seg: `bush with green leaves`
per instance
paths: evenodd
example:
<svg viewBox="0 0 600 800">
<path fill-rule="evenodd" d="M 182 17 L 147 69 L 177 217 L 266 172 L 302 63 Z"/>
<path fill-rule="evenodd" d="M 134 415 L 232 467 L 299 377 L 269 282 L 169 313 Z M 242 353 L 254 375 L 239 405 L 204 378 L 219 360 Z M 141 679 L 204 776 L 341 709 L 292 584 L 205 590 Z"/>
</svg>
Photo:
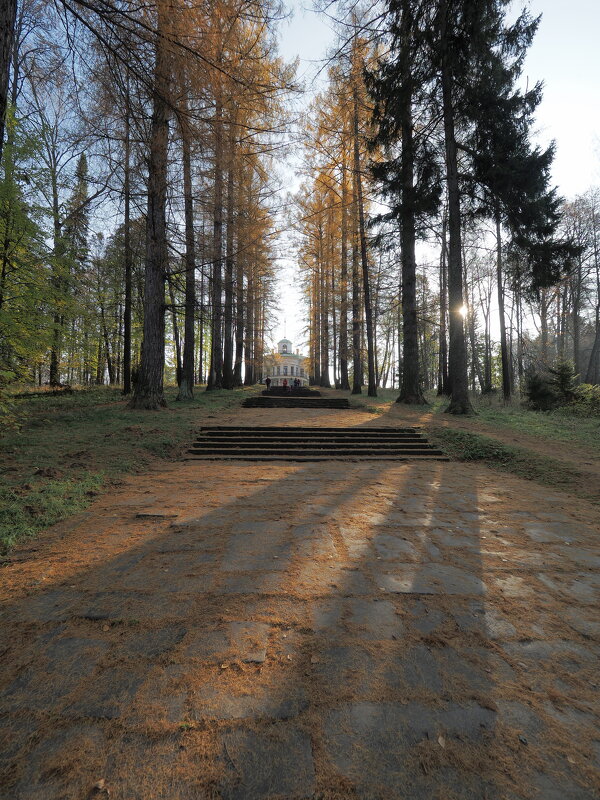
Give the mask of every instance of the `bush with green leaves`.
<svg viewBox="0 0 600 800">
<path fill-rule="evenodd" d="M 568 409 L 579 416 L 590 417 L 600 417 L 600 385 L 582 384 L 575 389 L 573 400 L 568 404 Z"/>
<path fill-rule="evenodd" d="M 532 372 L 527 376 L 525 394 L 529 407 L 535 410 L 547 411 L 570 403 L 575 399 L 577 390 L 577 376 L 572 363 L 568 361 L 560 361 L 553 367 L 548 367 L 546 373 Z"/>
</svg>

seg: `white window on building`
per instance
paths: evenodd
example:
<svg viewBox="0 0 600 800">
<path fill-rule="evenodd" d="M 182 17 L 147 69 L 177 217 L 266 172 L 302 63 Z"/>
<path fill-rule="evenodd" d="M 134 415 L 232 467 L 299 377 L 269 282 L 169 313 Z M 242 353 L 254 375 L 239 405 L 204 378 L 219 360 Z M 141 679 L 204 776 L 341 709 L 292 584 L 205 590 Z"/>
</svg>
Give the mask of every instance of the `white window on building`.
<svg viewBox="0 0 600 800">
<path fill-rule="evenodd" d="M 288 345 L 284 344 L 282 346 L 282 351 L 283 353 L 287 353 L 287 346 Z"/>
<path fill-rule="evenodd" d="M 304 369 L 302 368 L 300 368 L 300 374 L 303 378 L 304 376 Z"/>
<path fill-rule="evenodd" d="M 278 376 L 282 373 L 280 373 L 280 368 L 281 367 L 277 366 L 277 374 Z"/>
<path fill-rule="evenodd" d="M 283 368 L 283 374 L 287 376 L 288 372 L 288 368 L 289 367 L 285 366 Z"/>
<path fill-rule="evenodd" d="M 293 377 L 294 373 L 294 366 L 291 366 L 290 369 L 290 373 Z"/>
</svg>

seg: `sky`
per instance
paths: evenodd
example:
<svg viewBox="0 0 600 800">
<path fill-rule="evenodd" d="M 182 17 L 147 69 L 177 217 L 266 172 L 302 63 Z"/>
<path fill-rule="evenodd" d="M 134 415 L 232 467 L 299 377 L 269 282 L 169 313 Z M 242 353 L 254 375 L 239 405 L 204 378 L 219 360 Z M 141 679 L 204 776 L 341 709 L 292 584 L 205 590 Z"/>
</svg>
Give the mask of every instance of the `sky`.
<svg viewBox="0 0 600 800">
<path fill-rule="evenodd" d="M 543 99 L 537 111 L 536 140 L 544 146 L 555 140 L 556 153 L 552 176 L 562 196 L 570 198 L 600 183 L 600 0 L 531 0 L 527 5 L 534 16 L 542 14 L 541 24 L 525 61 L 524 78 L 531 85 L 540 80 L 544 83 Z M 299 58 L 298 74 L 308 88 L 302 102 L 308 103 L 315 89 L 323 88 L 324 72 L 315 83 L 315 78 L 334 40 L 330 20 L 313 11 L 310 0 L 288 0 L 287 5 L 293 14 L 290 19 L 282 23 L 280 31 L 280 53 L 288 61 Z M 306 313 L 297 284 L 293 257 L 291 253 L 281 260 L 278 289 L 280 297 L 280 317 L 274 329 L 274 342 L 286 335 L 302 348 Z M 294 183 L 294 164 L 289 167 L 290 183 Z M 524 3 L 514 3 L 515 14 Z"/>
</svg>

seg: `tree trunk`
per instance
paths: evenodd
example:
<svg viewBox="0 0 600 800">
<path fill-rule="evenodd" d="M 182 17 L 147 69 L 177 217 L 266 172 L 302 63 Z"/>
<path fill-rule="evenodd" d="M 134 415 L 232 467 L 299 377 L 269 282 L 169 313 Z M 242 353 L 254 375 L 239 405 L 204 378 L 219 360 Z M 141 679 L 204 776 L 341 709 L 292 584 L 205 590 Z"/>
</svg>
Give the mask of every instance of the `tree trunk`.
<svg viewBox="0 0 600 800">
<path fill-rule="evenodd" d="M 223 388 L 233 389 L 234 385 L 233 360 L 234 349 L 233 340 L 233 285 L 234 255 L 233 251 L 234 245 L 234 210 L 235 206 L 234 197 L 235 184 L 234 179 L 235 148 L 234 127 L 231 123 L 229 134 L 228 170 L 227 185 L 227 202 L 225 276 L 224 337 Z"/>
<path fill-rule="evenodd" d="M 167 278 L 170 302 L 172 324 L 176 353 L 176 381 L 179 386 L 181 381 L 182 367 L 181 342 L 177 318 L 177 306 L 175 293 L 171 276 L 167 274 Z"/>
<path fill-rule="evenodd" d="M 446 0 L 440 2 L 442 63 L 441 68 L 442 94 L 445 146 L 446 175 L 448 196 L 448 230 L 449 234 L 448 263 L 449 334 L 449 377 L 451 385 L 451 400 L 446 412 L 456 414 L 469 414 L 474 412 L 469 399 L 463 312 L 463 294 L 461 252 L 461 219 L 460 196 L 452 87 L 453 80 L 447 35 L 447 20 L 448 10 Z"/>
<path fill-rule="evenodd" d="M 442 221 L 442 236 L 440 262 L 440 319 L 439 342 L 439 356 L 438 395 L 450 395 L 450 389 L 448 373 L 447 316 L 447 215 L 444 209 Z"/>
<path fill-rule="evenodd" d="M 213 232 L 212 293 L 211 344 L 211 354 L 207 390 L 219 389 L 223 387 L 222 316 L 222 242 L 223 190 L 223 137 L 222 106 L 218 100 L 215 111 L 215 154 L 214 187 Z"/>
<path fill-rule="evenodd" d="M 368 396 L 377 397 L 374 351 L 373 321 L 371 303 L 365 227 L 361 173 L 360 168 L 358 115 L 358 90 L 354 84 L 353 94 L 354 157 L 354 167 L 357 191 L 360 251 L 362 269 L 364 310 L 366 326 L 367 346 L 368 378 Z"/>
<path fill-rule="evenodd" d="M 244 337 L 244 260 L 239 252 L 236 263 L 236 283 L 235 287 L 236 303 L 235 347 L 234 386 L 242 386 L 242 373 Z M 243 187 L 245 183 L 240 176 L 239 185 L 240 201 L 239 205 L 241 206 L 241 202 Z"/>
<path fill-rule="evenodd" d="M 123 187 L 124 197 L 124 284 L 123 345 L 123 395 L 130 395 L 132 390 L 131 379 L 132 315 L 132 259 L 130 205 L 131 198 L 130 194 L 130 116 L 129 93 L 129 78 L 127 78 L 127 88 L 125 115 L 124 169 L 124 183 Z"/>
<path fill-rule="evenodd" d="M 190 133 L 187 115 L 187 103 L 183 107 L 182 142 L 185 235 L 186 248 L 185 255 L 186 274 L 185 279 L 185 308 L 183 360 L 177 400 L 193 400 L 195 354 L 195 328 L 196 294 L 195 285 L 196 271 L 193 196 L 191 172 Z"/>
<path fill-rule="evenodd" d="M 505 402 L 510 402 L 511 396 L 511 370 L 508 349 L 506 333 L 505 306 L 504 301 L 504 285 L 502 259 L 502 250 L 501 227 L 499 214 L 496 214 L 496 269 L 499 315 L 501 347 L 502 383 L 503 398 Z"/>
<path fill-rule="evenodd" d="M 357 225 L 354 224 L 352 247 L 352 341 L 353 363 L 353 379 L 352 394 L 361 394 L 362 390 L 362 376 L 361 341 L 360 295 L 359 255 L 358 242 L 358 234 Z M 354 221 L 356 224 L 356 192 L 354 192 Z"/>
<path fill-rule="evenodd" d="M 350 389 L 348 369 L 348 228 L 347 209 L 348 203 L 346 155 L 345 145 L 342 141 L 342 189 L 341 212 L 341 247 L 340 280 L 340 307 L 339 340 L 340 388 L 345 391 Z"/>
<path fill-rule="evenodd" d="M 400 228 L 401 250 L 403 335 L 403 372 L 401 390 L 396 402 L 408 404 L 422 404 L 426 402 L 421 389 L 419 356 L 416 285 L 414 162 L 414 142 L 413 133 L 411 57 L 409 48 L 412 25 L 411 2 L 404 2 L 401 20 L 400 68 L 402 88 L 398 95 L 401 129 L 401 209 Z"/>
<path fill-rule="evenodd" d="M 8 97 L 8 85 L 14 36 L 14 32 L 17 9 L 17 0 L 3 0 L 0 15 L 0 158 L 2 153 L 4 138 L 4 130 Z"/>
<path fill-rule="evenodd" d="M 164 3 L 158 2 L 158 34 L 156 40 L 155 66 L 148 174 L 148 204 L 146 226 L 146 250 L 145 267 L 143 339 L 140 364 L 134 393 L 129 408 L 155 410 L 166 405 L 163 392 L 165 335 L 165 281 L 168 259 L 166 231 L 166 206 L 167 190 L 170 66 L 166 42 L 163 35 L 167 28 Z"/>
</svg>

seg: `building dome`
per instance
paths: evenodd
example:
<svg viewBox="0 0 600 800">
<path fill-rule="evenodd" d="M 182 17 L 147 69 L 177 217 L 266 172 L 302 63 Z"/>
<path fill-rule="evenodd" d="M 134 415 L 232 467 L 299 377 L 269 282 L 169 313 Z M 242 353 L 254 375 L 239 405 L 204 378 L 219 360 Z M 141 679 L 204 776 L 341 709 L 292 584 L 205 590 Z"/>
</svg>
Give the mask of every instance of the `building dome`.
<svg viewBox="0 0 600 800">
<path fill-rule="evenodd" d="M 288 354 L 293 352 L 292 347 L 292 342 L 285 338 L 278 342 L 278 352 L 281 354 Z"/>
</svg>

